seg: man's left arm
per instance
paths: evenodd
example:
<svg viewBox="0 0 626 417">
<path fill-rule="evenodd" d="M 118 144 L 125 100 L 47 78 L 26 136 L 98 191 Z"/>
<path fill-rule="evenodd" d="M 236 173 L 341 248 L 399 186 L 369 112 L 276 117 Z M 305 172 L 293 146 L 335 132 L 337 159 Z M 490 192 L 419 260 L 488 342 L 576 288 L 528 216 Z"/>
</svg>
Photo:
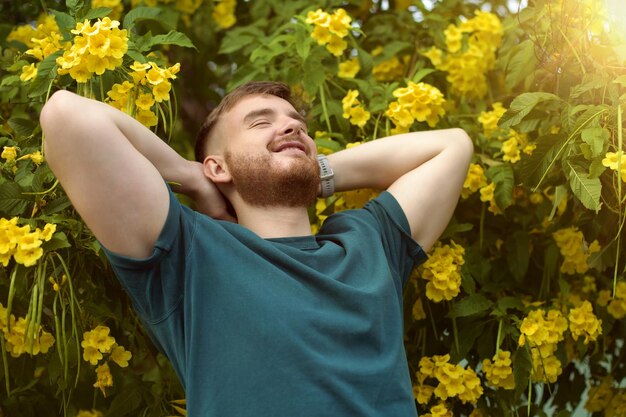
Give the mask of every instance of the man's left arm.
<svg viewBox="0 0 626 417">
<path fill-rule="evenodd" d="M 473 151 L 473 145 L 467 134 L 461 129 L 447 129 L 442 130 L 408 133 L 379 139 L 327 156 L 335 174 L 335 190 L 340 191 L 362 188 L 386 189 L 393 195 L 402 208 L 408 220 L 413 238 L 427 251 L 437 240 L 449 222 L 457 203 Z"/>
</svg>

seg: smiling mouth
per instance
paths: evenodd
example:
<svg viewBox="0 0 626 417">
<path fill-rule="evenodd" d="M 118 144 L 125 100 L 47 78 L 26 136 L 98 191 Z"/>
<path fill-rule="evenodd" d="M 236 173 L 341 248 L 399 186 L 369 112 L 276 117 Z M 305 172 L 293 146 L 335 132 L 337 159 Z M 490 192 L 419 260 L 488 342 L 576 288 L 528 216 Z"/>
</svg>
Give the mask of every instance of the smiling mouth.
<svg viewBox="0 0 626 417">
<path fill-rule="evenodd" d="M 273 151 L 277 153 L 283 152 L 286 151 L 300 151 L 304 153 L 306 153 L 306 149 L 304 145 L 302 143 L 294 141 L 290 141 L 288 142 L 284 142 L 277 146 Z"/>
</svg>

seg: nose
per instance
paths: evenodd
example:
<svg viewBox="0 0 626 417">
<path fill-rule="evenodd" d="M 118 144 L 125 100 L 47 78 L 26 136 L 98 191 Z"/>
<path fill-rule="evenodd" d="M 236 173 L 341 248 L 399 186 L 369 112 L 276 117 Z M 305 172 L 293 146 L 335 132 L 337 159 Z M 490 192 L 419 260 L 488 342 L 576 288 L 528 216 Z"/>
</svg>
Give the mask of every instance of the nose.
<svg viewBox="0 0 626 417">
<path fill-rule="evenodd" d="M 281 135 L 289 135 L 294 134 L 298 135 L 303 132 L 304 132 L 304 129 L 299 121 L 289 118 L 290 119 L 286 120 L 281 129 Z"/>
</svg>

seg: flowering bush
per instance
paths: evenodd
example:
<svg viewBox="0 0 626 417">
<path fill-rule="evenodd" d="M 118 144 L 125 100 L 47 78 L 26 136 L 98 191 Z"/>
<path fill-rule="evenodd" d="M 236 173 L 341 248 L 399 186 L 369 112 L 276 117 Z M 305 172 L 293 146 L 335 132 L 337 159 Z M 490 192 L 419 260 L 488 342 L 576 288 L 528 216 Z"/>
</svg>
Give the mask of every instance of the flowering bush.
<svg viewBox="0 0 626 417">
<path fill-rule="evenodd" d="M 427 416 L 489 416 L 542 415 L 551 407 L 563 417 L 579 406 L 598 416 L 624 416 L 626 366 L 621 359 L 625 341 L 626 293 L 624 246 L 626 160 L 624 155 L 622 109 L 626 91 L 624 37 L 617 32 L 601 2 L 590 0 L 531 1 L 519 11 L 503 1 L 450 2 L 329 0 L 312 5 L 308 1 L 164 0 L 68 0 L 64 2 L 5 2 L 0 5 L 0 259 L 0 362 L 0 415 L 18 416 L 184 415 L 184 393 L 169 365 L 144 332 L 104 258 L 101 247 L 79 219 L 46 164 L 37 114 L 53 90 L 67 89 L 104 102 L 132 116 L 168 140 L 175 149 L 191 160 L 194 134 L 209 108 L 214 107 L 226 91 L 252 78 L 286 81 L 307 106 L 308 125 L 320 152 L 330 153 L 395 133 L 462 126 L 473 139 L 475 151 L 453 219 L 423 265 L 416 269 L 405 290 L 405 346 L 411 368 L 418 413 Z M 333 212 L 360 207 L 381 190 L 357 190 L 319 199 L 311 214 L 313 231 Z"/>
</svg>

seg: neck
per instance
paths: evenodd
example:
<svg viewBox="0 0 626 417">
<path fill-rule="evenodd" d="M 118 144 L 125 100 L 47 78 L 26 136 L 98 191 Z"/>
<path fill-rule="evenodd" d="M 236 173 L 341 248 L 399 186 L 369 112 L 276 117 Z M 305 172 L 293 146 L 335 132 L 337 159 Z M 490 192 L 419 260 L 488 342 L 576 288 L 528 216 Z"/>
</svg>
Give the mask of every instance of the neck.
<svg viewBox="0 0 626 417">
<path fill-rule="evenodd" d="M 293 237 L 298 236 L 308 236 L 312 234 L 307 209 L 306 207 L 285 207 L 281 206 L 265 207 L 252 206 L 245 204 L 235 207 L 239 224 L 249 229 L 258 235 L 263 238 Z"/>
</svg>

